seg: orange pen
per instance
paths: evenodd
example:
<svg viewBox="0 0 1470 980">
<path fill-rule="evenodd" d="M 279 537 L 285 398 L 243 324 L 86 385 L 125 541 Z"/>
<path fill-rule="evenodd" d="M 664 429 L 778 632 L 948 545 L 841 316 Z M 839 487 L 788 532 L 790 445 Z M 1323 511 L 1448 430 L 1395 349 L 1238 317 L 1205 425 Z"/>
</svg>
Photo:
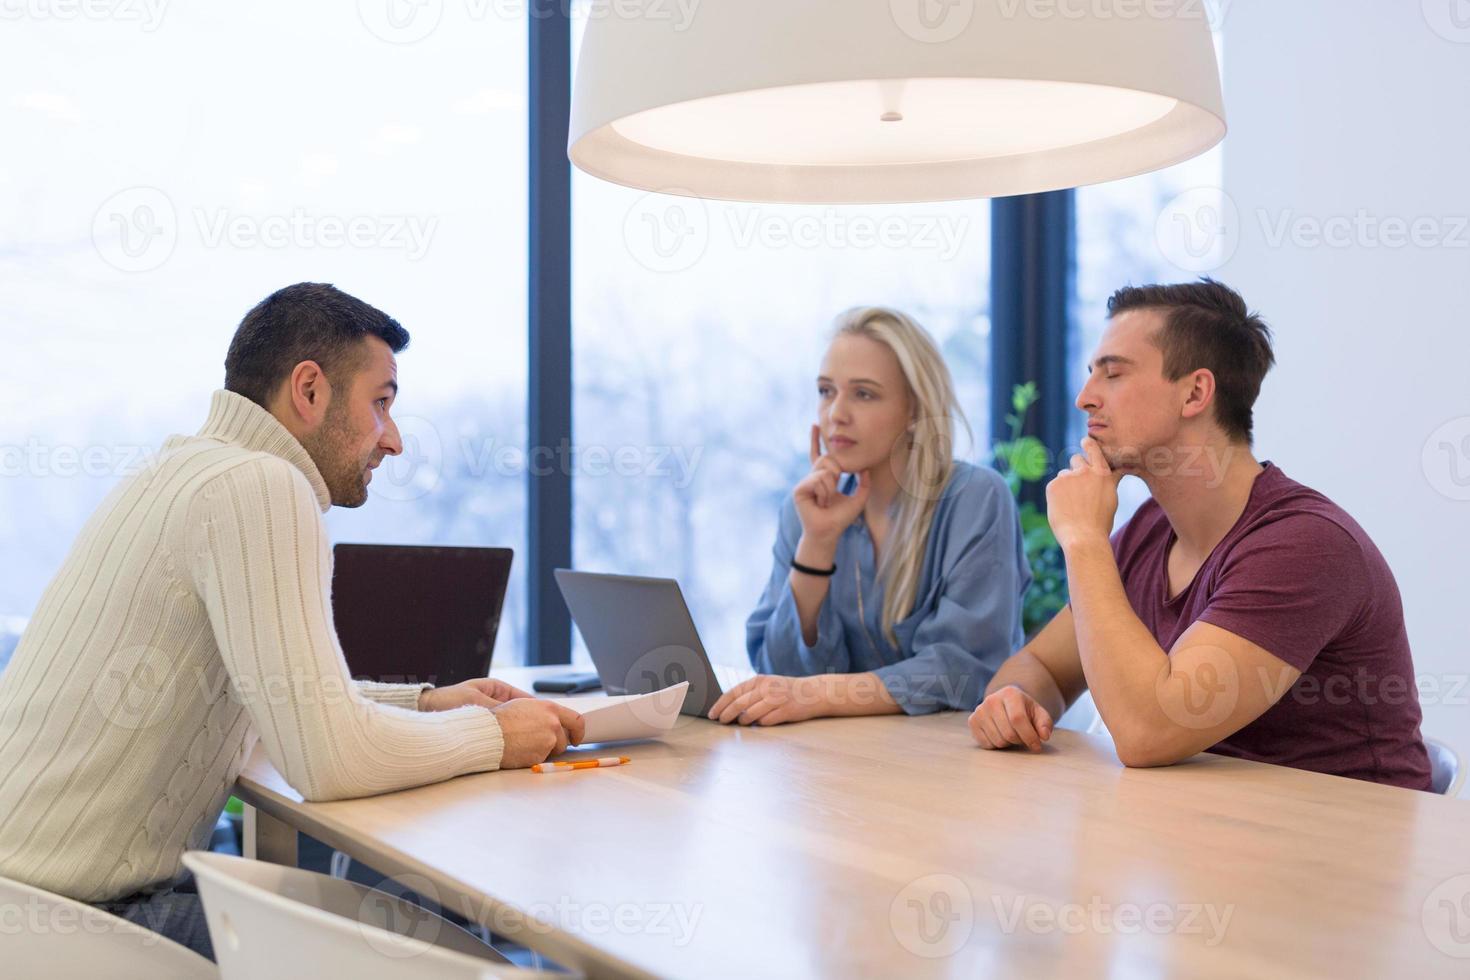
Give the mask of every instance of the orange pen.
<svg viewBox="0 0 1470 980">
<path fill-rule="evenodd" d="M 631 762 L 630 757 L 620 756 L 573 762 L 548 762 L 536 764 L 531 767 L 532 771 L 536 773 L 545 773 L 619 766 Z"/>
</svg>

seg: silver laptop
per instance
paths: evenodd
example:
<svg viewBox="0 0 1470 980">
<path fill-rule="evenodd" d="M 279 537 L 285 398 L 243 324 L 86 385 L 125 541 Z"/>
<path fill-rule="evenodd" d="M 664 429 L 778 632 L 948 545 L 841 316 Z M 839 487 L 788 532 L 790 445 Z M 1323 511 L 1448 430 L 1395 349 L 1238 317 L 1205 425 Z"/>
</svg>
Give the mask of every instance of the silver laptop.
<svg viewBox="0 0 1470 980">
<path fill-rule="evenodd" d="M 680 713 L 704 717 L 723 691 L 700 639 L 676 580 L 581 572 L 557 568 L 554 575 L 572 616 L 580 631 L 606 691 L 613 695 L 650 693 L 688 680 L 690 686 Z"/>
</svg>

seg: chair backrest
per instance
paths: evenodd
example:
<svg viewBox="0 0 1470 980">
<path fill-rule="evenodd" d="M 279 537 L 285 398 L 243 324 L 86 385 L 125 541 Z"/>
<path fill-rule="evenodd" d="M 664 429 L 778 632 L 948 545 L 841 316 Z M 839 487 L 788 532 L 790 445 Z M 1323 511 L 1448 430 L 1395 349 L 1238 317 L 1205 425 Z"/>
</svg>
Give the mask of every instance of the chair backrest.
<svg viewBox="0 0 1470 980">
<path fill-rule="evenodd" d="M 106 977 L 124 980 L 151 980 L 162 977 L 202 980 L 219 977 L 218 969 L 208 959 L 152 931 L 83 903 L 7 878 L 0 878 L 0 907 L 9 913 L 0 922 L 0 975 L 15 977 Z"/>
<path fill-rule="evenodd" d="M 1111 739 L 1111 735 L 1093 701 L 1090 691 L 1084 691 L 1078 699 L 1064 714 L 1062 718 L 1054 720 L 1057 727 L 1083 732 L 1090 735 L 1105 735 Z"/>
<path fill-rule="evenodd" d="M 410 976 L 427 980 L 481 980 L 493 977 L 522 978 L 553 975 L 521 970 L 460 927 L 411 902 L 379 890 L 309 871 L 215 853 L 190 851 L 182 859 L 196 878 L 222 980 L 278 980 L 286 963 L 295 975 L 351 977 L 355 980 L 381 980 Z"/>
<path fill-rule="evenodd" d="M 1465 771 L 1458 754 L 1446 743 L 1429 737 L 1426 741 L 1430 759 L 1432 775 L 1432 788 L 1435 793 L 1452 797 L 1458 796 L 1465 778 Z"/>
</svg>

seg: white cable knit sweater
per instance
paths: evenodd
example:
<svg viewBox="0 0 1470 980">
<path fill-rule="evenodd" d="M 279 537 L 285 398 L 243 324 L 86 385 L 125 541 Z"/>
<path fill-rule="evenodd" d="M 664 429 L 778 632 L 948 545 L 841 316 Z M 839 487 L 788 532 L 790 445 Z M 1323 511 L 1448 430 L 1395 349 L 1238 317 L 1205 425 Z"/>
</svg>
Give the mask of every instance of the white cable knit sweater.
<svg viewBox="0 0 1470 980">
<path fill-rule="evenodd" d="M 334 631 L 330 604 L 331 554 L 321 515 L 330 507 L 328 488 L 306 451 L 272 415 L 242 396 L 219 390 L 198 436 L 170 438 L 156 460 L 115 488 L 88 522 L 43 597 L 0 683 L 0 874 L 84 901 L 104 901 L 164 886 L 181 874 L 181 852 L 205 846 L 244 761 L 258 738 L 283 776 L 308 800 L 321 801 L 382 793 L 499 767 L 503 745 L 497 720 L 481 706 L 422 714 L 415 709 L 422 685 L 356 684 L 351 680 Z M 383 582 L 385 603 L 392 603 L 392 582 Z"/>
</svg>

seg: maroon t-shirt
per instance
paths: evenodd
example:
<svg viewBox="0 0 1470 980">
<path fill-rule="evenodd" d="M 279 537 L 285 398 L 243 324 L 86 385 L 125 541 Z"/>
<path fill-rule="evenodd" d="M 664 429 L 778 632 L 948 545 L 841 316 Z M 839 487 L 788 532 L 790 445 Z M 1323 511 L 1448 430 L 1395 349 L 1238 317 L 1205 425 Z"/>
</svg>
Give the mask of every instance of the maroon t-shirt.
<svg viewBox="0 0 1470 980">
<path fill-rule="evenodd" d="M 1173 598 L 1168 598 L 1167 558 L 1176 536 L 1161 506 L 1149 499 L 1113 538 L 1113 548 L 1132 609 L 1167 652 L 1194 622 L 1202 620 L 1258 645 L 1303 674 L 1260 718 L 1208 750 L 1219 754 L 1423 790 L 1431 788 L 1430 763 L 1420 731 L 1421 713 L 1399 592 L 1389 566 L 1363 529 L 1344 511 L 1321 494 L 1294 481 L 1268 462 L 1254 483 L 1243 514 L 1202 565 L 1192 582 Z"/>
</svg>

